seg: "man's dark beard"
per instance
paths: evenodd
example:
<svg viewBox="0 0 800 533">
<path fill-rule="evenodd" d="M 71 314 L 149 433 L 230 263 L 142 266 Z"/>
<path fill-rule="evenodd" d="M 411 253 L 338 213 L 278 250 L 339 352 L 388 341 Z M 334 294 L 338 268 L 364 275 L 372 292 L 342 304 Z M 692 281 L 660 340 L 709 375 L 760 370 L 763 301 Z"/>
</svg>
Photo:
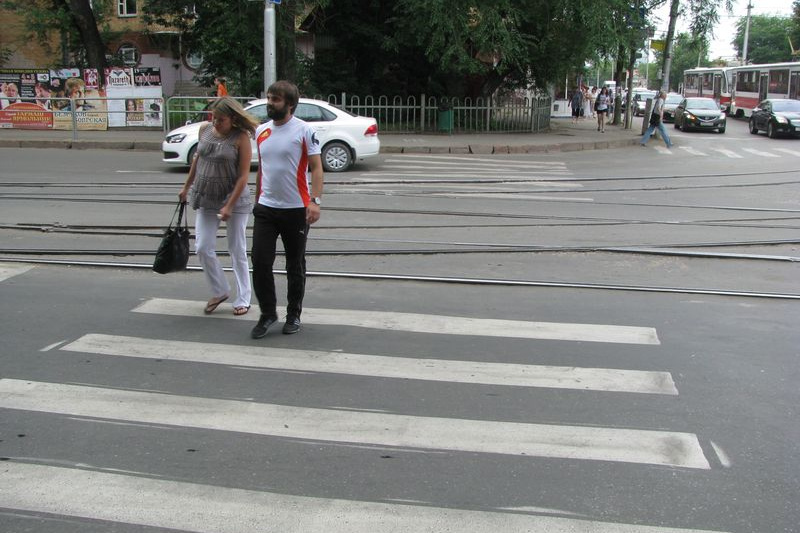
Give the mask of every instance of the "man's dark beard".
<svg viewBox="0 0 800 533">
<path fill-rule="evenodd" d="M 267 114 L 270 119 L 275 120 L 283 120 L 288 114 L 288 110 L 289 110 L 288 106 L 280 110 L 274 107 L 267 106 Z"/>
</svg>

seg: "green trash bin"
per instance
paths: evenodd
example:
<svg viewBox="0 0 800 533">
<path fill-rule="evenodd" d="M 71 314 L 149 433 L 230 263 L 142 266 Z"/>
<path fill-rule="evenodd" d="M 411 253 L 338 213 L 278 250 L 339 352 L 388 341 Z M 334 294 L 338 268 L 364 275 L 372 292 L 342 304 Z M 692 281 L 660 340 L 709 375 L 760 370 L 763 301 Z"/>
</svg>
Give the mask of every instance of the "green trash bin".
<svg viewBox="0 0 800 533">
<path fill-rule="evenodd" d="M 441 109 L 440 107 L 438 114 L 438 130 L 441 132 L 446 132 L 451 133 L 453 129 L 453 111 L 450 109 Z"/>
</svg>

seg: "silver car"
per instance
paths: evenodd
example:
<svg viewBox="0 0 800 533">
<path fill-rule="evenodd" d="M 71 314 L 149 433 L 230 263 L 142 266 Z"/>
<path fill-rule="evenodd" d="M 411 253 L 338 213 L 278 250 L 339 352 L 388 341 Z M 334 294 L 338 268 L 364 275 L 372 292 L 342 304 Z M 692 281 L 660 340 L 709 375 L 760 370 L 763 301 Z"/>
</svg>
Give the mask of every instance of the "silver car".
<svg viewBox="0 0 800 533">
<path fill-rule="evenodd" d="M 339 172 L 349 169 L 355 162 L 379 155 L 380 148 L 377 121 L 373 118 L 358 116 L 319 100 L 301 98 L 293 115 L 308 123 L 315 129 L 322 148 L 321 157 L 325 172 Z M 186 166 L 190 164 L 197 147 L 200 127 L 205 122 L 197 122 L 180 127 L 169 132 L 162 144 L 163 162 Z M 266 99 L 257 99 L 246 104 L 244 109 L 261 123 L 268 122 Z M 252 165 L 258 164 L 258 155 L 254 139 L 250 139 L 253 147 Z"/>
</svg>

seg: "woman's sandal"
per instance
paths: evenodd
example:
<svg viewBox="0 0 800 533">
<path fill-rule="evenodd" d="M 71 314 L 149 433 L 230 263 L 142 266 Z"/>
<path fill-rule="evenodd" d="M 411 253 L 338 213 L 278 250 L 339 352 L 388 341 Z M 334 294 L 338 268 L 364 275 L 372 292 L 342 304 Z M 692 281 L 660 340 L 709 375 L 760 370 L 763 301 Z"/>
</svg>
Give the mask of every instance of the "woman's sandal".
<svg viewBox="0 0 800 533">
<path fill-rule="evenodd" d="M 228 294 L 218 298 L 214 298 L 208 301 L 206 306 L 204 309 L 204 314 L 210 314 L 214 312 L 218 306 L 229 298 Z"/>
<path fill-rule="evenodd" d="M 249 312 L 250 306 L 239 306 L 234 308 L 233 313 L 236 316 L 240 316 L 245 314 Z"/>
</svg>

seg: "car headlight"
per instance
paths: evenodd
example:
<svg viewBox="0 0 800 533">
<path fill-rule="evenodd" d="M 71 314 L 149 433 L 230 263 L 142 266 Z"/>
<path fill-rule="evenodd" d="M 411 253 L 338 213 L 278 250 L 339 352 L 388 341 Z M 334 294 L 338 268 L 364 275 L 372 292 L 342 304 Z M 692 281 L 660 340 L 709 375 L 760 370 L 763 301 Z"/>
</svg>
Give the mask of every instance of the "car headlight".
<svg viewBox="0 0 800 533">
<path fill-rule="evenodd" d="M 786 117 L 782 116 L 777 116 L 776 114 L 775 118 L 776 122 L 783 124 L 789 123 Z"/>
<path fill-rule="evenodd" d="M 722 120 L 726 118 L 726 114 L 725 113 L 721 113 L 719 116 L 719 119 Z"/>
<path fill-rule="evenodd" d="M 686 118 L 690 119 L 691 120 L 696 120 L 696 118 L 692 113 L 688 112 L 685 113 Z"/>
<path fill-rule="evenodd" d="M 179 143 L 183 141 L 186 137 L 186 133 L 178 133 L 180 134 L 168 135 L 166 138 L 166 142 L 169 143 Z"/>
</svg>

